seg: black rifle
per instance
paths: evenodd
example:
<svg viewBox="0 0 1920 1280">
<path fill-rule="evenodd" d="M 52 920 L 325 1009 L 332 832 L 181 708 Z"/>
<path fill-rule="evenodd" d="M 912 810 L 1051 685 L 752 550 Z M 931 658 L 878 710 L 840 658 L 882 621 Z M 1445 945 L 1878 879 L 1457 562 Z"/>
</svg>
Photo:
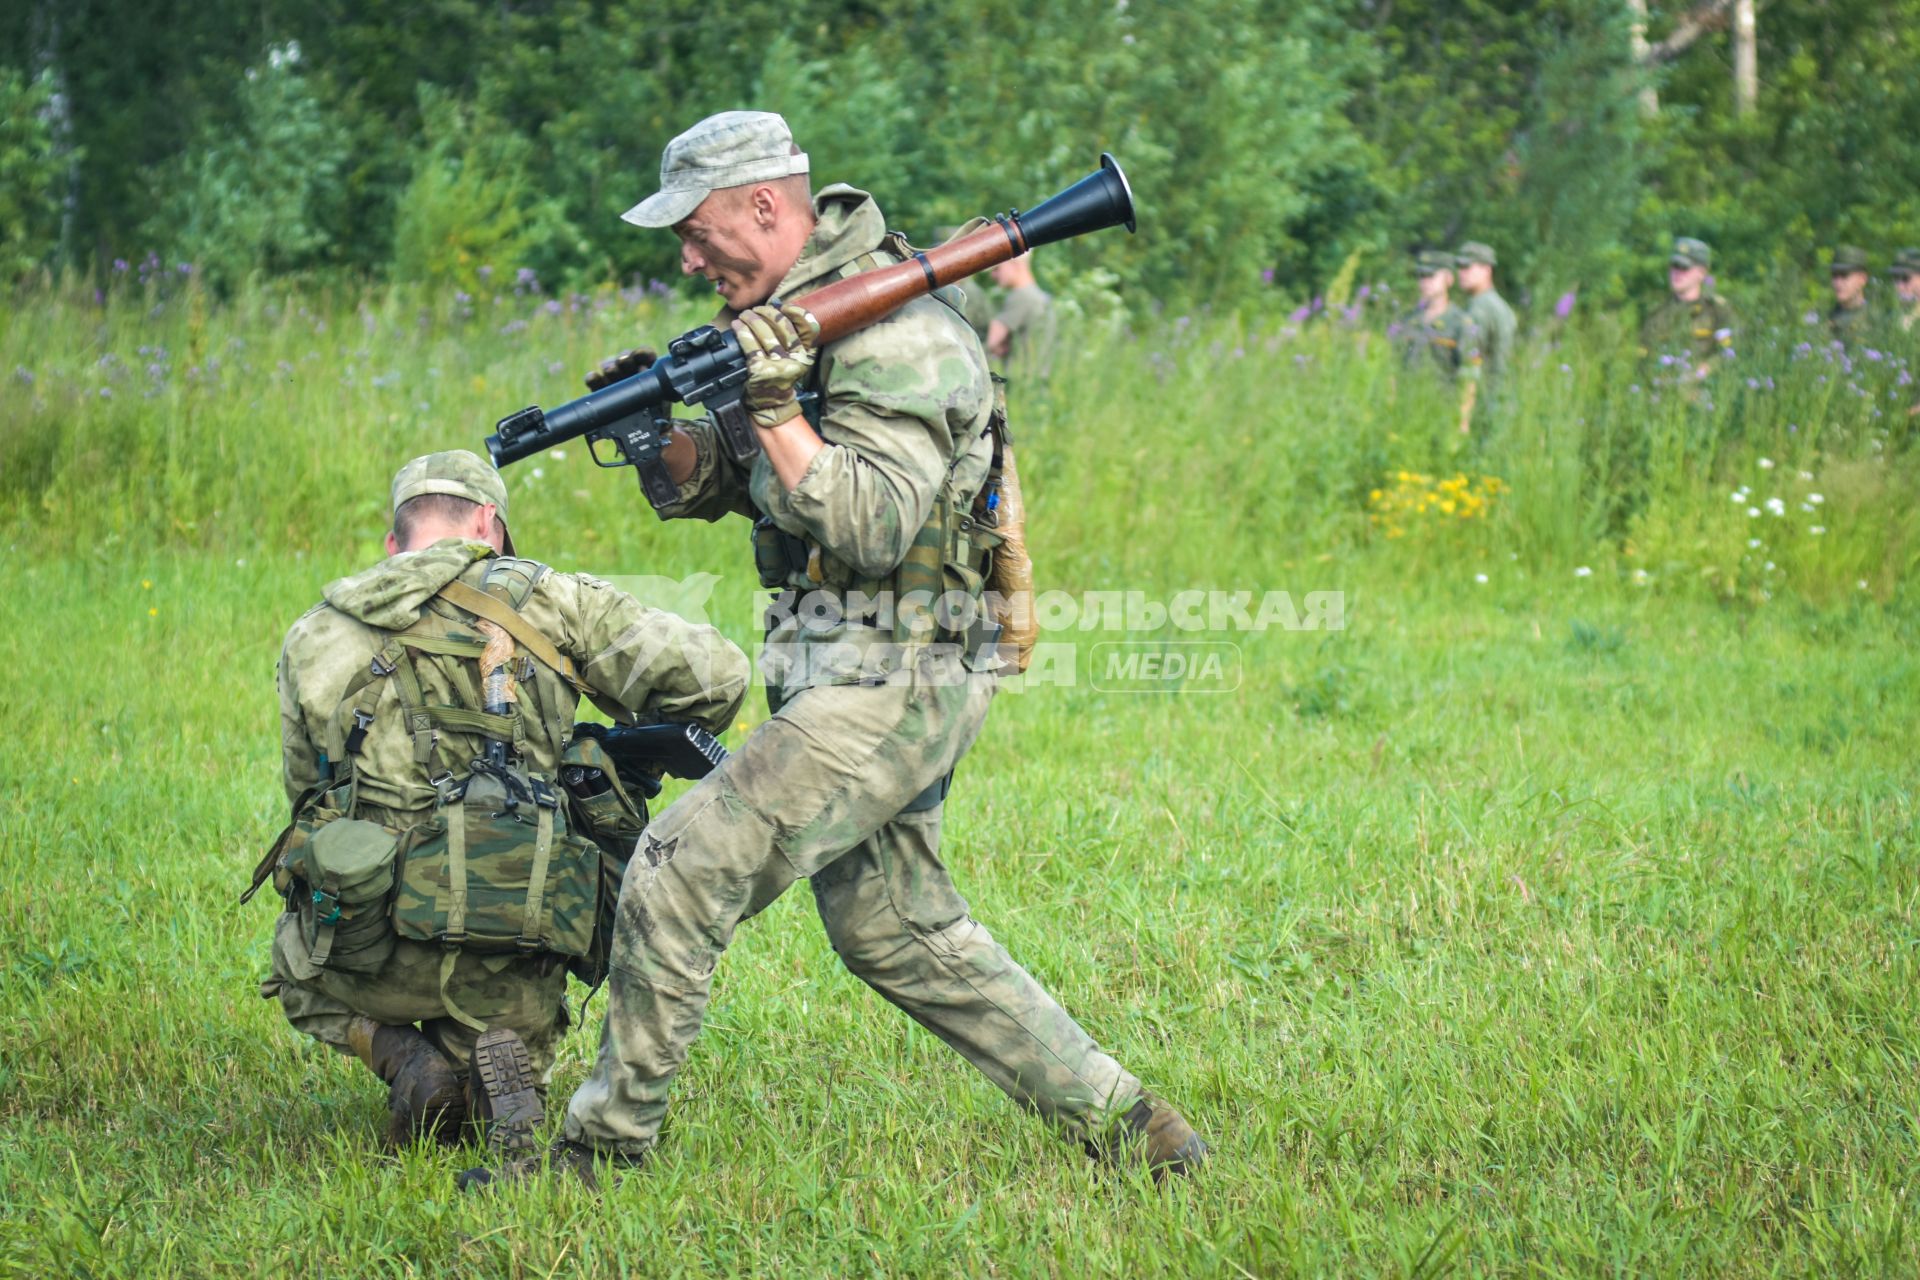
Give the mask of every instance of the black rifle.
<svg viewBox="0 0 1920 1280">
<path fill-rule="evenodd" d="M 733 333 L 708 325 L 694 329 L 669 343 L 667 356 L 637 374 L 548 411 L 532 406 L 501 420 L 485 443 L 496 466 L 502 467 L 584 435 L 593 460 L 602 467 L 635 466 L 646 498 L 657 508 L 674 502 L 678 492 L 660 456 L 672 429 L 671 408 L 677 404 L 707 408 L 724 449 L 736 463 L 750 463 L 760 448 L 742 399 L 747 373 L 746 360 Z M 1134 209 L 1127 181 L 1112 155 L 1102 154 L 1101 168 L 1023 214 L 1015 210 L 966 235 L 897 263 L 836 281 L 793 301 L 807 308 L 819 325 L 821 346 L 876 322 L 915 299 L 1043 245 L 1118 224 L 1134 230 Z M 598 449 L 602 441 L 612 444 L 611 458 Z"/>
<path fill-rule="evenodd" d="M 589 736 L 597 740 L 613 762 L 623 785 L 650 800 L 660 794 L 662 774 L 689 779 L 703 778 L 728 757 L 727 749 L 709 732 L 694 723 L 670 722 L 629 726 L 582 723 L 574 725 L 574 736 Z M 593 788 L 594 778 L 564 779 L 570 789 Z"/>
</svg>

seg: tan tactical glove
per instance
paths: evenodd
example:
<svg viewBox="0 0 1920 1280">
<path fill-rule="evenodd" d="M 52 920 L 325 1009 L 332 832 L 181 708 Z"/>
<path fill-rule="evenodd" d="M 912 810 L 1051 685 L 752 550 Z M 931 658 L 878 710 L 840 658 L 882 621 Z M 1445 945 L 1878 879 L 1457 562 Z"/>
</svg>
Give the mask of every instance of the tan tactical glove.
<svg viewBox="0 0 1920 1280">
<path fill-rule="evenodd" d="M 605 361 L 596 369 L 588 372 L 585 377 L 585 384 L 590 391 L 596 391 L 632 376 L 650 367 L 657 359 L 656 351 L 648 348 L 635 348 Z"/>
<path fill-rule="evenodd" d="M 731 326 L 747 359 L 748 377 L 741 398 L 755 427 L 772 428 L 791 420 L 801 412 L 794 388 L 806 379 L 817 358 L 813 347 L 821 329 L 813 316 L 797 304 L 787 303 L 780 306 L 762 305 L 746 311 Z"/>
</svg>

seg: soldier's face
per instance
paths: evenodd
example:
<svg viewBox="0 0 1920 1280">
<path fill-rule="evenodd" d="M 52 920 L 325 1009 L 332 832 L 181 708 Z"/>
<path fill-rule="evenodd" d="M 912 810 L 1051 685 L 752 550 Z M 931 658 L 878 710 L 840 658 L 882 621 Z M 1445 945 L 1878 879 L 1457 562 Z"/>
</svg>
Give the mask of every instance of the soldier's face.
<svg viewBox="0 0 1920 1280">
<path fill-rule="evenodd" d="M 1696 266 L 1669 265 L 1669 282 L 1671 291 L 1678 297 L 1689 298 L 1697 295 L 1703 286 L 1707 274 L 1705 268 Z"/>
<path fill-rule="evenodd" d="M 781 261 L 775 229 L 778 216 L 755 198 L 762 188 L 714 191 L 692 214 L 672 229 L 680 240 L 682 273 L 706 277 L 729 307 L 737 311 L 765 302 L 793 264 L 791 260 Z"/>
<path fill-rule="evenodd" d="M 1909 303 L 1920 301 L 1920 274 L 1906 274 L 1896 278 L 1896 289 L 1900 298 L 1904 301 Z"/>
<path fill-rule="evenodd" d="M 1862 298 L 1867 281 L 1867 273 L 1863 271 L 1835 272 L 1831 277 L 1832 288 L 1837 302 L 1843 305 L 1853 305 Z"/>
<path fill-rule="evenodd" d="M 1421 274 L 1417 277 L 1419 294 L 1423 302 L 1432 303 L 1446 296 L 1451 282 L 1451 272 L 1440 270 Z"/>
<path fill-rule="evenodd" d="M 1492 285 L 1492 266 L 1480 263 L 1467 263 L 1460 268 L 1459 275 L 1461 286 L 1468 291 L 1475 292 L 1483 291 Z"/>
</svg>

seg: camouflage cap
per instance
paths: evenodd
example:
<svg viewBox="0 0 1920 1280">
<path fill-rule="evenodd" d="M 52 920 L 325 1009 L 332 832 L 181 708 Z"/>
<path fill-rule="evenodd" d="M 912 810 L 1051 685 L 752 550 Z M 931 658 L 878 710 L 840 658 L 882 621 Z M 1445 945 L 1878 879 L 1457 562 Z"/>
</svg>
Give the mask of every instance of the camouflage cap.
<svg viewBox="0 0 1920 1280">
<path fill-rule="evenodd" d="M 1438 250 L 1423 250 L 1416 256 L 1415 273 L 1421 276 L 1431 275 L 1441 271 L 1452 271 L 1456 265 L 1454 255 Z"/>
<path fill-rule="evenodd" d="M 1462 244 L 1455 255 L 1460 266 L 1476 265 L 1496 266 L 1498 261 L 1495 252 L 1487 243 L 1470 241 Z"/>
<path fill-rule="evenodd" d="M 779 114 L 765 112 L 729 111 L 710 116 L 674 138 L 663 151 L 659 191 L 621 215 L 632 225 L 654 228 L 670 227 L 689 217 L 713 191 L 809 173 L 809 158 L 803 153 L 796 153 L 788 124 Z"/>
<path fill-rule="evenodd" d="M 1711 265 L 1711 249 L 1704 241 L 1689 237 L 1680 237 L 1675 240 L 1669 262 L 1669 266 L 1682 267 L 1697 267 L 1707 270 Z"/>
<path fill-rule="evenodd" d="M 490 504 L 495 507 L 503 528 L 507 528 L 508 500 L 504 481 L 494 467 L 470 451 L 452 450 L 417 457 L 404 464 L 395 475 L 392 485 L 391 504 L 394 511 L 411 499 L 431 494 L 442 494 L 459 497 L 480 505 Z M 504 548 L 510 555 L 515 552 L 509 531 L 504 540 Z"/>
<path fill-rule="evenodd" d="M 1830 273 L 1835 275 L 1869 271 L 1868 258 L 1865 250 L 1857 246 L 1842 244 L 1833 249 L 1830 269 Z"/>
<path fill-rule="evenodd" d="M 1920 275 L 1920 248 L 1906 248 L 1896 251 L 1889 274 L 1896 278 Z"/>
</svg>

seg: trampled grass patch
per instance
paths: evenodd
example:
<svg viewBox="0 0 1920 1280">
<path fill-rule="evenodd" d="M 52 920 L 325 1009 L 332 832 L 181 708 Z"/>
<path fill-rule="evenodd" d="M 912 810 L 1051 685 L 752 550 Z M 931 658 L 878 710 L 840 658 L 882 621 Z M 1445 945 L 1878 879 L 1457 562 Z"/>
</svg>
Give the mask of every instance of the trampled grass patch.
<svg viewBox="0 0 1920 1280">
<path fill-rule="evenodd" d="M 499 411 L 565 395 L 568 371 L 629 337 L 615 304 L 484 329 L 382 297 L 181 316 L 9 324 L 0 360 L 40 370 L 0 449 L 37 469 L 0 478 L 16 510 L 0 541 L 0 629 L 20 656 L 0 690 L 0 1265 L 20 1275 L 1078 1274 L 1808 1274 L 1911 1271 L 1920 878 L 1911 738 L 1920 684 L 1912 590 L 1911 470 L 1900 440 L 1852 418 L 1804 448 L 1805 419 L 1664 402 L 1641 424 L 1627 510 L 1613 505 L 1578 419 L 1624 414 L 1631 379 L 1557 393 L 1561 353 L 1538 353 L 1517 413 L 1466 460 L 1431 422 L 1437 402 L 1347 335 L 1234 329 L 1099 338 L 1102 365 L 1064 368 L 1020 439 L 1043 587 L 1070 592 L 1342 592 L 1344 630 L 1202 628 L 1238 656 L 1232 691 L 1104 692 L 1090 664 L 1107 622 L 1048 636 L 1074 646 L 1076 680 L 1004 694 L 950 801 L 948 858 L 981 919 L 1132 1069 L 1189 1110 L 1218 1150 L 1203 1177 L 1167 1189 L 1099 1171 L 837 967 L 801 886 L 739 933 L 654 1162 L 597 1202 L 561 1184 L 462 1201 L 450 1178 L 478 1154 L 379 1150 L 384 1091 L 360 1065 L 300 1040 L 256 994 L 273 910 L 232 901 L 281 820 L 272 670 L 281 634 L 325 582 L 376 556 L 387 474 L 409 452 L 476 441 Z M 722 575 L 693 595 L 743 645 L 755 618 L 740 528 L 657 526 L 627 479 L 572 456 L 513 474 L 517 535 L 530 553 L 614 577 Z M 252 368 L 214 393 L 186 389 L 184 353 L 140 412 L 99 419 L 80 393 L 106 347 L 171 324 L 206 351 L 240 338 Z M 1503 477 L 1487 516 L 1389 541 L 1368 528 L 1369 492 L 1394 472 Z M 555 1097 L 585 1074 L 599 1001 L 562 1053 Z M 1194 633 L 1124 628 L 1118 639 L 1159 644 Z"/>
</svg>

